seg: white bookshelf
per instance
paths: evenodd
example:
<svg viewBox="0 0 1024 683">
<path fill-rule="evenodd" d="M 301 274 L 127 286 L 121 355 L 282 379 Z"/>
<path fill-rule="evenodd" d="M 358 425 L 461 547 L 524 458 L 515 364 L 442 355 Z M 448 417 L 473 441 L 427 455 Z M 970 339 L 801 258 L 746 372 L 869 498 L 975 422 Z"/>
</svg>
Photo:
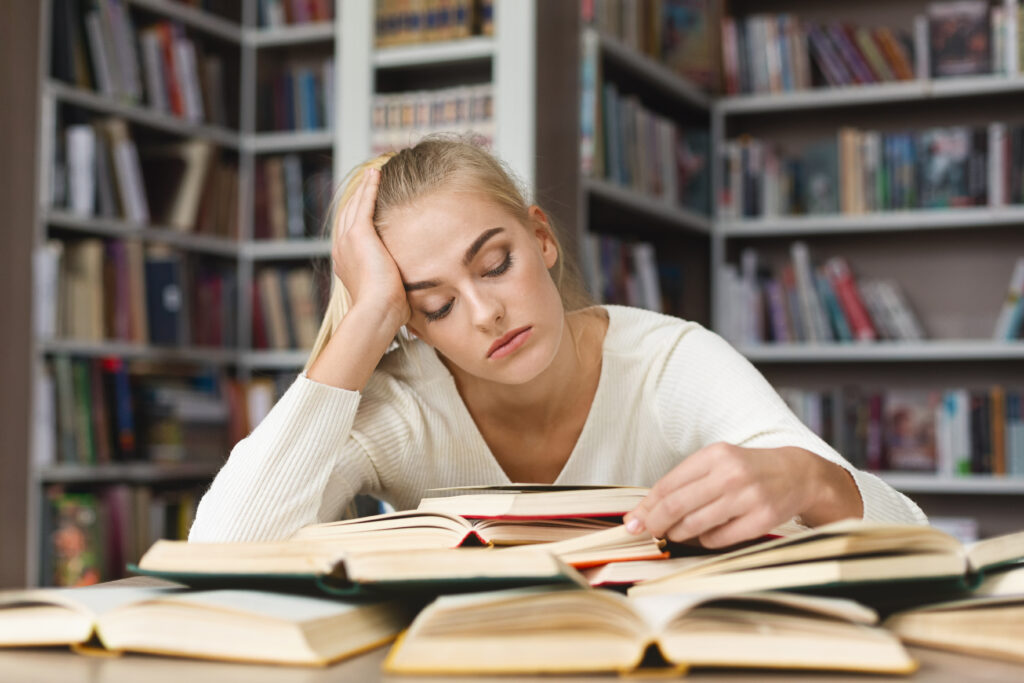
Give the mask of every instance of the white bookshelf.
<svg viewBox="0 0 1024 683">
<path fill-rule="evenodd" d="M 879 105 L 932 99 L 980 97 L 1024 92 L 1024 76 L 980 75 L 967 77 L 905 81 L 830 88 L 819 88 L 776 94 L 735 95 L 719 99 L 713 106 L 724 114 L 732 115 L 812 109 Z"/>
<path fill-rule="evenodd" d="M 332 42 L 335 38 L 335 22 L 312 22 L 307 24 L 270 28 L 246 29 L 243 34 L 243 42 L 247 42 L 255 47 L 260 48 L 291 46 Z"/>
<path fill-rule="evenodd" d="M 497 40 L 492 36 L 474 36 L 457 40 L 432 42 L 413 45 L 403 45 L 383 47 L 374 49 L 372 60 L 375 67 L 379 69 L 388 69 L 444 65 L 456 65 L 463 62 L 483 60 L 493 58 L 497 51 Z"/>
<path fill-rule="evenodd" d="M 881 472 L 875 473 L 894 488 L 904 493 L 913 494 L 993 495 L 1008 496 L 1024 495 L 1024 477 L 1016 477 L 984 475 L 975 475 L 952 477 L 926 473 Z"/>
<path fill-rule="evenodd" d="M 128 4 L 147 10 L 155 14 L 181 22 L 185 26 L 231 41 L 239 43 L 243 41 L 243 29 L 237 24 L 218 16 L 175 0 L 128 0 Z"/>
<path fill-rule="evenodd" d="M 740 346 L 739 350 L 750 360 L 756 362 L 815 364 L 820 363 L 851 363 L 949 361 L 1003 361 L 1024 360 L 1024 342 L 1005 342 L 985 340 L 927 340 L 918 342 L 905 342 L 891 341 L 838 344 L 767 344 Z"/>
</svg>

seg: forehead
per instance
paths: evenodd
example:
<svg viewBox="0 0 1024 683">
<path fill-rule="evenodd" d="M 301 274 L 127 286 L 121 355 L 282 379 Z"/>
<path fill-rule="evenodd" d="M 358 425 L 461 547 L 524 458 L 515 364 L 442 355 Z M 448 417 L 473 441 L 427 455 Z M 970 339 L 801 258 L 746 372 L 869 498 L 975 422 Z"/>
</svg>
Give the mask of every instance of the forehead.
<svg viewBox="0 0 1024 683">
<path fill-rule="evenodd" d="M 474 192 L 441 190 L 420 198 L 410 205 L 390 211 L 380 233 L 381 238 L 405 277 L 417 274 L 427 275 L 423 270 L 428 264 L 446 264 L 451 260 L 460 263 L 467 247 L 484 231 L 496 227 L 505 228 L 505 234 L 514 234 L 522 225 L 505 209 L 484 195 Z"/>
</svg>

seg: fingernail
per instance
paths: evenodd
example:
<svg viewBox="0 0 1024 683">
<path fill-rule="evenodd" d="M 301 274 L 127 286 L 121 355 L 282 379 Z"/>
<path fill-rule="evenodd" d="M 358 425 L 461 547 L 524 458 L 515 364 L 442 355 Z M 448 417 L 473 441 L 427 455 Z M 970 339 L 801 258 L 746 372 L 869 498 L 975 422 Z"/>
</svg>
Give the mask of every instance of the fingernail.
<svg viewBox="0 0 1024 683">
<path fill-rule="evenodd" d="M 626 529 L 629 533 L 636 534 L 643 530 L 643 523 L 640 519 L 633 518 L 626 523 Z"/>
</svg>

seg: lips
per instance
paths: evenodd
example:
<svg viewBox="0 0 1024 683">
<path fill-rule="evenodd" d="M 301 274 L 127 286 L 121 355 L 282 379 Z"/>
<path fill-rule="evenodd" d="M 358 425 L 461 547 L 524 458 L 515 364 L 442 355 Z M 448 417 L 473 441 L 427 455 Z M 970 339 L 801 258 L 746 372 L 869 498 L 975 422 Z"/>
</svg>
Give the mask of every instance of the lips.
<svg viewBox="0 0 1024 683">
<path fill-rule="evenodd" d="M 513 350 L 524 340 L 526 335 L 532 330 L 532 326 L 525 326 L 506 333 L 492 344 L 487 353 L 487 358 L 493 358 L 496 353 L 499 357 Z"/>
</svg>

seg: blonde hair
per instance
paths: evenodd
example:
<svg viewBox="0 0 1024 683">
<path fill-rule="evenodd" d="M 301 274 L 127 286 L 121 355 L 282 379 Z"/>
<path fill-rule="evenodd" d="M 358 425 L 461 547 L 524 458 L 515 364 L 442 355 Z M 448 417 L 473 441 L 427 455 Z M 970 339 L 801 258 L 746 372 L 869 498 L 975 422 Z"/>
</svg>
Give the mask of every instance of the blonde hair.
<svg viewBox="0 0 1024 683">
<path fill-rule="evenodd" d="M 386 224 L 391 210 L 410 205 L 418 199 L 442 188 L 482 193 L 525 225 L 530 222 L 529 209 L 524 193 L 512 172 L 499 160 L 469 137 L 439 134 L 426 137 L 412 147 L 382 154 L 359 165 L 350 171 L 332 200 L 324 230 L 333 245 L 339 212 L 355 193 L 364 174 L 372 168 L 381 171 L 374 213 L 374 223 L 378 233 Z M 552 269 L 552 276 L 567 311 L 585 307 L 591 303 L 572 259 L 568 258 L 553 224 L 549 220 L 550 232 L 559 255 Z M 307 371 L 322 351 L 352 304 L 349 292 L 332 268 L 330 294 L 324 318 L 306 365 Z"/>
</svg>

